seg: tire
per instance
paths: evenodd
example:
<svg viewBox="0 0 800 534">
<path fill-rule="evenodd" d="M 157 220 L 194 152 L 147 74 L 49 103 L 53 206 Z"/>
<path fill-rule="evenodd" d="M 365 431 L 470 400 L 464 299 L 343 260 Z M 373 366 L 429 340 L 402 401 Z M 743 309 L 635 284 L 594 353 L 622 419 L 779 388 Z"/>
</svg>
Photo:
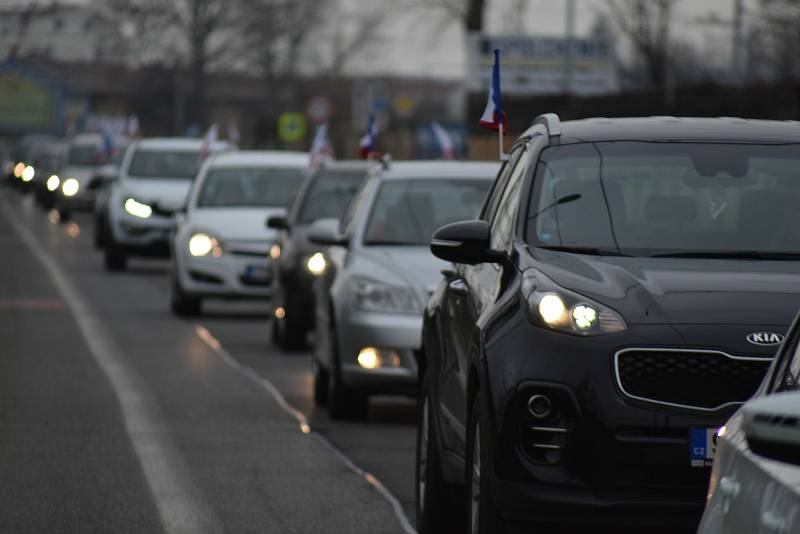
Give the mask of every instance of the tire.
<svg viewBox="0 0 800 534">
<path fill-rule="evenodd" d="M 418 405 L 415 476 L 415 497 L 417 530 L 419 534 L 436 534 L 450 532 L 464 532 L 464 524 L 458 524 L 458 519 L 465 517 L 463 502 L 459 497 L 463 493 L 453 484 L 448 483 L 444 478 L 433 414 L 433 400 L 430 371 L 424 375 L 420 389 Z"/>
<path fill-rule="evenodd" d="M 329 415 L 333 419 L 362 419 L 366 417 L 368 409 L 368 399 L 366 395 L 352 390 L 342 383 L 340 366 L 337 347 L 337 339 L 335 327 L 331 324 L 331 330 L 328 337 L 329 345 L 329 361 L 331 362 L 328 372 L 327 403 Z"/>
<path fill-rule="evenodd" d="M 305 324 L 298 320 L 296 311 L 300 307 L 293 304 L 291 299 L 285 299 L 283 306 L 286 312 L 282 319 L 275 319 L 273 334 L 277 345 L 284 351 L 297 351 L 307 348 L 306 340 L 308 331 Z"/>
<path fill-rule="evenodd" d="M 176 276 L 173 272 L 170 295 L 170 304 L 172 312 L 179 317 L 190 317 L 200 315 L 202 306 L 202 299 L 198 297 L 193 297 L 186 294 L 180 286 Z"/>
<path fill-rule="evenodd" d="M 468 424 L 466 456 L 466 518 L 468 530 L 471 534 L 502 534 L 505 530 L 501 517 L 491 499 L 489 478 L 491 474 L 487 468 L 490 464 L 493 453 L 491 441 L 488 437 L 488 418 L 483 405 L 481 392 L 479 391 L 473 402 Z"/>
<path fill-rule="evenodd" d="M 326 405 L 328 401 L 328 383 L 329 379 L 328 374 L 328 370 L 322 367 L 314 355 L 312 355 L 313 387 L 313 397 L 315 404 L 319 406 Z"/>
<path fill-rule="evenodd" d="M 124 271 L 126 269 L 127 261 L 127 256 L 122 248 L 112 242 L 108 242 L 104 250 L 104 265 L 106 270 L 114 272 Z"/>
</svg>

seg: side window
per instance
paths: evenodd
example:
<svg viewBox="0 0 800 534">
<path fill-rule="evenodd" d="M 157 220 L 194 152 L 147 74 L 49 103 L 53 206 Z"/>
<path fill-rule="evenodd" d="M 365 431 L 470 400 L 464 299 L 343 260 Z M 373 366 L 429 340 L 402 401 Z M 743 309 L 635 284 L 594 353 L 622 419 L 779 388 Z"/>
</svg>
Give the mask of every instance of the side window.
<svg viewBox="0 0 800 534">
<path fill-rule="evenodd" d="M 511 175 L 511 172 L 519 159 L 520 155 L 524 150 L 523 146 L 518 146 L 510 155 L 508 160 L 503 167 L 501 172 L 491 190 L 490 195 L 487 201 L 486 207 L 480 219 L 491 222 L 493 219 L 500 203 L 501 198 Z"/>
<path fill-rule="evenodd" d="M 506 186 L 499 203 L 495 218 L 491 224 L 491 247 L 495 250 L 508 250 L 512 241 L 514 225 L 519 208 L 520 194 L 526 167 L 525 149 L 520 149 Z"/>
</svg>

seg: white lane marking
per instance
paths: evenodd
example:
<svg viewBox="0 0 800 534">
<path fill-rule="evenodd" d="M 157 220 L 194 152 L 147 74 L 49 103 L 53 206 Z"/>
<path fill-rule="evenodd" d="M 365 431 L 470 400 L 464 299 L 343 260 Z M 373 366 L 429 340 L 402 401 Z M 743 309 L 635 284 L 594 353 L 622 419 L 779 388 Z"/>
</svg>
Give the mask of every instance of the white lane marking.
<svg viewBox="0 0 800 534">
<path fill-rule="evenodd" d="M 227 351 L 208 329 L 197 324 L 196 329 L 197 336 L 206 343 L 223 361 L 235 370 L 243 374 L 257 385 L 267 391 L 282 410 L 297 421 L 300 431 L 315 438 L 349 469 L 368 483 L 389 503 L 404 532 L 408 534 L 416 534 L 416 530 L 412 525 L 399 500 L 378 478 L 358 466 L 347 456 L 322 435 L 317 432 L 313 432 L 305 415 L 290 404 L 276 386 L 251 368 L 242 364 L 232 356 Z"/>
<path fill-rule="evenodd" d="M 109 334 L 102 320 L 97 316 L 50 254 L 41 246 L 31 232 L 10 214 L 7 200 L 1 199 L 4 215 L 19 236 L 49 274 L 62 298 L 66 301 L 74 316 L 91 354 L 111 384 L 119 402 L 127 434 L 142 468 L 157 507 L 162 526 L 167 533 L 187 533 L 220 532 L 219 524 L 195 486 L 187 475 L 188 471 L 184 466 L 177 450 L 170 441 L 166 428 L 157 415 L 157 410 L 152 401 L 152 396 L 130 368 L 123 353 Z"/>
</svg>

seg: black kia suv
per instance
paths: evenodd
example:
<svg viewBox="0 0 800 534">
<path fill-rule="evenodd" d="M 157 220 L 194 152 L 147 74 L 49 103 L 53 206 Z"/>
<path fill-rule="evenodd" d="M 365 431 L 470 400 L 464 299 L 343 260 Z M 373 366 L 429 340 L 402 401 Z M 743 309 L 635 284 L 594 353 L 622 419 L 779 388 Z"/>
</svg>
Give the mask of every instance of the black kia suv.
<svg viewBox="0 0 800 534">
<path fill-rule="evenodd" d="M 552 114 L 540 116 L 513 146 L 478 219 L 440 228 L 430 243 L 434 255 L 452 262 L 427 305 L 423 324 L 417 458 L 417 508 L 420 533 L 437 532 L 463 512 L 472 533 L 501 532 L 507 522 L 647 523 L 696 525 L 702 511 L 717 430 L 734 410 L 757 389 L 800 303 L 800 124 L 788 122 L 677 118 L 597 119 L 563 122 Z"/>
</svg>

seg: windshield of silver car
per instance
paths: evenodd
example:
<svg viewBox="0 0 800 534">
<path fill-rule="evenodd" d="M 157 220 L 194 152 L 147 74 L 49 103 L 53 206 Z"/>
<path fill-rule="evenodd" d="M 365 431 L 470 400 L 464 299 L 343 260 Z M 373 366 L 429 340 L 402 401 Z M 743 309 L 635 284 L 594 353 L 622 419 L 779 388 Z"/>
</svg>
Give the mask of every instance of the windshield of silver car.
<svg viewBox="0 0 800 534">
<path fill-rule="evenodd" d="M 427 246 L 433 233 L 442 226 L 456 221 L 474 218 L 479 211 L 492 180 L 433 179 L 388 180 L 381 185 L 371 210 L 364 241 L 364 245 L 404 245 Z"/>
<path fill-rule="evenodd" d="M 798 145 L 626 142 L 600 142 L 565 145 L 546 149 L 540 158 L 527 211 L 526 241 L 533 246 L 577 253 L 643 256 L 767 259 L 799 259 L 800 252 L 800 149 Z"/>
<path fill-rule="evenodd" d="M 286 207 L 291 202 L 294 192 L 304 173 L 304 169 L 300 168 L 254 167 L 239 167 L 237 168 L 218 168 L 209 170 L 201 189 L 197 203 L 197 207 Z"/>
</svg>

